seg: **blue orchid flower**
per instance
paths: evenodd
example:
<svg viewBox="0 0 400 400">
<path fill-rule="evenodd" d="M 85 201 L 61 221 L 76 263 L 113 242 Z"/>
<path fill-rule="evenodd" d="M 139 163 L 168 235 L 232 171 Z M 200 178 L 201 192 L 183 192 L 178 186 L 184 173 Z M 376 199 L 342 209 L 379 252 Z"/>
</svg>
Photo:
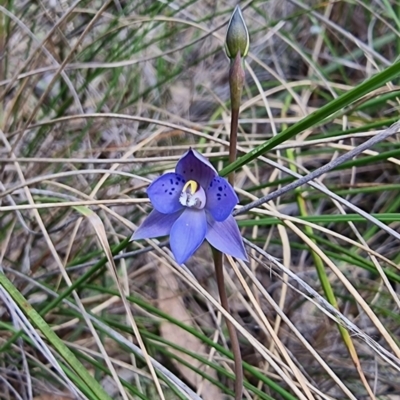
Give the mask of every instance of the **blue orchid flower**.
<svg viewBox="0 0 400 400">
<path fill-rule="evenodd" d="M 205 239 L 215 248 L 224 253 L 243 260 L 247 260 L 247 256 L 237 224 L 231 213 L 238 202 L 238 198 L 232 187 L 224 178 L 220 177 L 215 169 L 207 159 L 195 150 L 189 149 L 180 159 L 177 164 L 174 173 L 167 173 L 161 176 L 151 183 L 146 191 L 154 208 L 130 239 L 135 240 L 170 235 L 170 246 L 176 260 L 180 265 L 191 257 Z"/>
</svg>

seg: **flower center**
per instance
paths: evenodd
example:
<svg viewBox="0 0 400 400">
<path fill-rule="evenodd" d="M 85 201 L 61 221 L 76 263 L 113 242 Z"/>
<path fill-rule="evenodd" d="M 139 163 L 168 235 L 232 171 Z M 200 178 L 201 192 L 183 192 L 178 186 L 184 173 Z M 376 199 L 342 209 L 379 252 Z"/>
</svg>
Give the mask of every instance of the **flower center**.
<svg viewBox="0 0 400 400">
<path fill-rule="evenodd" d="M 194 180 L 189 180 L 184 186 L 180 195 L 179 201 L 182 205 L 190 208 L 203 209 L 206 203 L 206 198 L 204 189 Z"/>
</svg>

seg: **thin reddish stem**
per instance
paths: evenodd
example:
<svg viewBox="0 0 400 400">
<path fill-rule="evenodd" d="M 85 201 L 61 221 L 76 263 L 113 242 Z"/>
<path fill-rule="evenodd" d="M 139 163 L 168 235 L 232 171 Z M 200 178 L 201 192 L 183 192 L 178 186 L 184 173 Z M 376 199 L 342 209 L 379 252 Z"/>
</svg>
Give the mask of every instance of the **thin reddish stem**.
<svg viewBox="0 0 400 400">
<path fill-rule="evenodd" d="M 243 392 L 243 377 L 242 360 L 239 341 L 236 330 L 232 322 L 225 318 L 226 325 L 228 329 L 234 361 L 235 387 L 235 400 L 241 400 Z M 216 279 L 221 303 L 222 307 L 230 314 L 230 310 L 227 296 L 224 282 L 223 267 L 223 254 L 216 250 L 213 251 L 214 257 L 214 262 L 216 275 Z"/>
</svg>

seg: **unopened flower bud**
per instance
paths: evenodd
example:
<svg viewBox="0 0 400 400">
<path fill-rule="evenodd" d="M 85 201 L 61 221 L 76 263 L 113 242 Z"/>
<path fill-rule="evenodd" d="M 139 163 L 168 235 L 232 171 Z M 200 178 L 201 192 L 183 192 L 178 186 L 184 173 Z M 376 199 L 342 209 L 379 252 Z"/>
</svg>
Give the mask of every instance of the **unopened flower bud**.
<svg viewBox="0 0 400 400">
<path fill-rule="evenodd" d="M 240 52 L 241 59 L 247 55 L 249 48 L 249 34 L 241 11 L 239 6 L 236 6 L 229 23 L 227 32 L 225 46 L 227 55 L 231 60 L 235 59 L 236 55 Z"/>
</svg>

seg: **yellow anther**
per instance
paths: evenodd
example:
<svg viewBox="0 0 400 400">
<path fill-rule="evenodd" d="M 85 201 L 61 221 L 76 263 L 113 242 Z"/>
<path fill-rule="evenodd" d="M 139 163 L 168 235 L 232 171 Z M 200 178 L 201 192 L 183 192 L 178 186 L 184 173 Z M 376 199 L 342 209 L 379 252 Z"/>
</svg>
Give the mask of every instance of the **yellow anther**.
<svg viewBox="0 0 400 400">
<path fill-rule="evenodd" d="M 182 191 L 187 191 L 187 190 L 189 186 L 190 194 L 192 194 L 192 195 L 197 192 L 198 188 L 198 184 L 197 182 L 193 180 L 189 180 L 184 186 Z"/>
</svg>

